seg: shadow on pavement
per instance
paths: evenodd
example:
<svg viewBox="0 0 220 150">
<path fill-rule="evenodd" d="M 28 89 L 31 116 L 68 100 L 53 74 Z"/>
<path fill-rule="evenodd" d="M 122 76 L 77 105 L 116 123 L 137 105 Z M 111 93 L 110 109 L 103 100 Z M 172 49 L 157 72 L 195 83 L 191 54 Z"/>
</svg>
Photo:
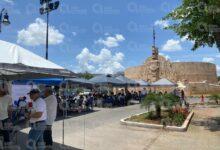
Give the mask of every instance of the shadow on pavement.
<svg viewBox="0 0 220 150">
<path fill-rule="evenodd" d="M 67 116 L 65 117 L 61 116 L 57 116 L 56 122 L 57 121 L 59 121 L 64 119 L 64 120 L 73 118 L 74 117 L 82 116 L 85 115 L 93 113 L 100 111 L 101 110 L 94 110 L 92 111 L 88 111 L 79 113 L 75 112 L 68 112 Z M 17 124 L 15 126 L 20 130 L 24 129 L 29 127 L 29 124 L 27 120 L 25 120 L 17 122 Z"/>
<path fill-rule="evenodd" d="M 220 131 L 220 117 L 213 117 L 209 118 L 200 120 L 193 120 L 191 124 L 197 126 L 204 126 L 205 128 L 206 129 L 211 131 L 212 132 Z"/>
<path fill-rule="evenodd" d="M 59 121 L 63 119 L 64 118 L 65 119 L 69 119 L 75 117 L 77 117 L 89 114 L 94 113 L 99 111 L 101 110 L 93 110 L 91 111 L 87 111 L 79 113 L 75 112 L 68 112 L 66 117 L 60 116 L 62 115 L 57 116 L 56 121 Z"/>
<path fill-rule="evenodd" d="M 26 148 L 26 143 L 28 136 L 27 134 L 20 132 L 19 131 L 16 135 L 15 140 L 15 146 L 13 146 L 10 148 L 8 149 L 13 150 L 25 150 Z M 82 150 L 80 149 L 79 149 L 65 145 L 60 144 L 58 143 L 54 143 L 53 148 L 53 150 Z"/>
</svg>

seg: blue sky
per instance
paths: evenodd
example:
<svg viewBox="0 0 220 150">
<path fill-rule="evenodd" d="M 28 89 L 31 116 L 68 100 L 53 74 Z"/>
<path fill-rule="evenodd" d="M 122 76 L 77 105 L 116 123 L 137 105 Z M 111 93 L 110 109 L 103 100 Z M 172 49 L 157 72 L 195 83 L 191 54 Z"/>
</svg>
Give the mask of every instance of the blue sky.
<svg viewBox="0 0 220 150">
<path fill-rule="evenodd" d="M 113 73 L 124 69 L 130 66 L 134 66 L 142 64 L 147 57 L 151 55 L 152 37 L 152 28 L 157 20 L 156 28 L 157 38 L 156 44 L 159 48 L 161 53 L 173 61 L 205 61 L 212 62 L 218 65 L 219 72 L 220 74 L 220 54 L 217 48 L 201 48 L 195 52 L 191 52 L 192 42 L 181 39 L 172 31 L 163 30 L 160 26 L 166 26 L 167 22 L 159 22 L 160 19 L 180 4 L 181 0 L 129 0 L 121 0 L 117 1 L 111 0 L 60 0 L 61 4 L 60 8 L 50 14 L 51 33 L 53 36 L 50 43 L 49 52 L 49 59 L 54 62 L 69 69 L 79 72 L 86 70 L 97 73 Z M 25 48 L 41 56 L 45 56 L 44 35 L 45 16 L 41 16 L 38 9 L 40 8 L 39 0 L 1 0 L 0 6 L 7 9 L 10 17 L 11 25 L 7 27 L 3 27 L 0 39 L 14 43 L 16 43 Z M 38 26 L 40 33 L 36 33 Z"/>
</svg>

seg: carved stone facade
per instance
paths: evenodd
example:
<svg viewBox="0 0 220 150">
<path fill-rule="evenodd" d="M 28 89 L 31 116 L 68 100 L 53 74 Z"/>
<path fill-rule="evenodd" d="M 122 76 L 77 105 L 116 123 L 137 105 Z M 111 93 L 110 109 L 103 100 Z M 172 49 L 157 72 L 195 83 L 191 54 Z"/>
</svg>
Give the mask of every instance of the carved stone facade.
<svg viewBox="0 0 220 150">
<path fill-rule="evenodd" d="M 217 84 L 218 82 L 217 76 L 216 65 L 211 63 L 199 62 L 171 62 L 158 54 L 158 50 L 155 46 L 152 49 L 152 56 L 147 59 L 142 66 L 131 67 L 125 70 L 125 76 L 132 79 L 141 79 L 150 82 L 154 82 L 160 79 L 161 78 L 166 78 L 174 82 L 180 81 L 183 82 L 201 82 L 205 81 L 208 83 Z"/>
</svg>

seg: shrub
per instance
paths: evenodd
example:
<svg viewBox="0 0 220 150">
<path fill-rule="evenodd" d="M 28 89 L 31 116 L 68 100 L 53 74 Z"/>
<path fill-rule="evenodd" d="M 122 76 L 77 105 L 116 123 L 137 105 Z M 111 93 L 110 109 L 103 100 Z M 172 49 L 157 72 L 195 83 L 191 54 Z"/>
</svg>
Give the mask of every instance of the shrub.
<svg viewBox="0 0 220 150">
<path fill-rule="evenodd" d="M 167 117 L 161 120 L 161 124 L 163 124 L 163 126 L 172 125 L 173 120 L 172 119 L 171 117 Z"/>
<path fill-rule="evenodd" d="M 187 108 L 178 107 L 174 107 L 176 108 L 173 108 L 172 113 L 175 114 L 183 114 L 185 118 L 188 116 L 189 112 Z"/>
<path fill-rule="evenodd" d="M 162 95 L 155 93 L 151 93 L 147 94 L 147 95 L 142 102 L 141 105 L 143 107 L 146 109 L 150 108 L 151 105 L 154 105 L 156 112 L 156 117 L 160 118 L 161 116 L 161 106 L 163 101 L 162 96 Z"/>
<path fill-rule="evenodd" d="M 184 114 L 180 113 L 175 113 L 172 120 L 174 125 L 179 126 L 181 126 L 183 123 L 185 119 L 185 118 Z"/>
<path fill-rule="evenodd" d="M 179 97 L 176 96 L 172 94 L 166 94 L 154 93 L 151 93 L 147 94 L 147 95 L 142 102 L 141 106 L 147 109 L 151 107 L 149 106 L 153 105 L 155 108 L 156 113 L 156 117 L 159 118 L 161 117 L 161 107 L 163 106 L 169 109 L 172 109 L 172 107 L 177 105 L 180 101 Z"/>
<path fill-rule="evenodd" d="M 154 112 L 152 111 L 151 111 L 147 113 L 146 112 L 145 119 L 150 119 L 151 120 L 155 118 Z"/>
<path fill-rule="evenodd" d="M 215 103 L 218 104 L 218 100 L 220 100 L 220 94 L 212 94 L 209 98 L 209 100 L 217 102 Z"/>
</svg>

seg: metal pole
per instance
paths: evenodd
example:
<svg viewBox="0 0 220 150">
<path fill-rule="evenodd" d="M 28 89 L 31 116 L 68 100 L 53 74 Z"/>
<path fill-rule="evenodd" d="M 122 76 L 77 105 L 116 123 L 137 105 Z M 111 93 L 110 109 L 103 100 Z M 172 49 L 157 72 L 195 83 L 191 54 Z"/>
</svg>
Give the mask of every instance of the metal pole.
<svg viewBox="0 0 220 150">
<path fill-rule="evenodd" d="M 1 11 L 0 18 L 0 32 L 1 34 L 1 30 L 2 20 L 2 13 Z"/>
<path fill-rule="evenodd" d="M 49 34 L 49 12 L 47 12 L 47 25 L 46 38 L 46 60 L 48 60 L 48 48 Z"/>
<path fill-rule="evenodd" d="M 2 25 L 2 16 L 5 9 L 4 8 L 1 10 L 0 17 L 0 34 L 2 30 L 1 31 Z"/>
<path fill-rule="evenodd" d="M 64 138 L 65 134 L 64 136 L 65 132 L 64 127 L 65 127 L 65 123 L 64 122 L 66 114 L 65 115 L 65 110 L 63 110 L 63 114 L 62 127 L 62 145 L 64 149 L 64 143 L 65 145 L 64 140 Z M 66 101 L 65 103 L 65 107 L 66 107 Z M 63 108 L 65 109 L 67 108 Z"/>
</svg>

